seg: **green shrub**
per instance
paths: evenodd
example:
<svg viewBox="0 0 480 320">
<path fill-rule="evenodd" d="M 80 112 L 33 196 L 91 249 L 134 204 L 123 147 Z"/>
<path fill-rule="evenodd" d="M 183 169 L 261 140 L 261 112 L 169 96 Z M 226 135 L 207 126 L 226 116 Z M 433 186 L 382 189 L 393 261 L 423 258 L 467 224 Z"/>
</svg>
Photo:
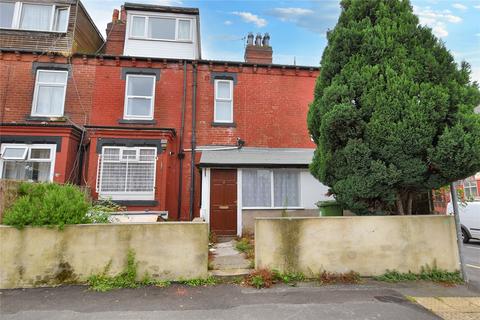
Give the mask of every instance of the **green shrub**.
<svg viewBox="0 0 480 320">
<path fill-rule="evenodd" d="M 57 226 L 61 229 L 68 224 L 78 224 L 91 223 L 92 219 L 87 215 L 90 205 L 84 192 L 77 186 L 67 184 L 63 185 L 52 183 L 25 183 L 20 183 L 19 190 L 19 198 L 15 201 L 11 207 L 6 210 L 3 222 L 4 224 L 13 226 L 18 228 L 22 228 L 27 225 L 36 226 Z"/>
</svg>

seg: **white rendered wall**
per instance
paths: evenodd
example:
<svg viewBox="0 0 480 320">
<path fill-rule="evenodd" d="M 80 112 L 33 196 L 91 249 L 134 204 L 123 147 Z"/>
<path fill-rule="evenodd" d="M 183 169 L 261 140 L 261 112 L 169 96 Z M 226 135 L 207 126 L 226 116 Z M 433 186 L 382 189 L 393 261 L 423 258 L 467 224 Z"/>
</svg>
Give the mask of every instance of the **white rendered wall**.
<svg viewBox="0 0 480 320">
<path fill-rule="evenodd" d="M 317 209 L 316 203 L 321 200 L 331 200 L 335 199 L 332 196 L 328 197 L 325 195 L 328 191 L 328 187 L 320 183 L 316 178 L 312 176 L 308 170 L 306 170 L 301 172 L 301 177 L 300 175 L 301 183 L 301 195 L 302 207 L 306 209 Z"/>
</svg>

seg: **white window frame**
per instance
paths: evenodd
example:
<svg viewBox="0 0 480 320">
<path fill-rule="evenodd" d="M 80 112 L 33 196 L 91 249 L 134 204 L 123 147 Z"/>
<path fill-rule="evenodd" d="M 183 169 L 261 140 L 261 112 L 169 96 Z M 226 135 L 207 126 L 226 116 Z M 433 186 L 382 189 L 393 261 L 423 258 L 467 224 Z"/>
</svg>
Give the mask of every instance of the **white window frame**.
<svg viewBox="0 0 480 320">
<path fill-rule="evenodd" d="M 233 84 L 234 86 L 233 80 L 223 79 L 215 79 L 214 82 L 214 122 L 217 123 L 233 123 L 233 114 L 234 110 L 233 105 Z M 226 119 L 218 119 L 217 114 L 217 101 L 230 102 L 231 114 L 230 112 L 231 116 L 230 119 L 224 120 Z M 224 98 L 220 98 L 217 96 L 218 90 L 218 84 L 223 82 L 224 83 L 228 83 L 230 87 L 230 98 L 228 99 Z"/>
<path fill-rule="evenodd" d="M 136 39 L 147 40 L 160 41 L 183 42 L 189 43 L 193 42 L 193 25 L 194 19 L 191 19 L 183 17 L 166 16 L 158 15 L 148 15 L 132 14 L 129 18 L 129 23 L 130 25 L 128 33 L 130 39 Z M 157 18 L 162 19 L 175 20 L 175 39 L 152 38 L 148 36 L 148 32 L 149 20 L 151 18 Z M 133 21 L 134 17 L 139 17 L 145 19 L 145 23 L 143 36 L 138 36 L 133 35 L 132 31 L 133 25 Z M 179 21 L 181 20 L 190 21 L 190 26 L 189 39 L 179 39 Z"/>
<path fill-rule="evenodd" d="M 157 166 L 158 156 L 156 147 L 136 147 L 104 146 L 101 153 L 98 158 L 96 191 L 101 199 L 124 200 L 155 200 Z M 116 162 L 120 163 L 125 161 L 123 158 L 123 150 L 136 150 L 136 154 L 137 156 L 135 160 L 130 159 L 129 161 L 137 163 L 146 162 L 154 162 L 153 183 L 153 191 L 101 191 L 103 174 L 103 166 L 105 162 L 109 163 Z M 155 159 L 152 161 L 143 161 L 139 160 L 140 149 L 154 150 L 155 154 Z M 102 159 L 106 149 L 119 149 L 119 160 L 106 160 Z"/>
<path fill-rule="evenodd" d="M 479 198 L 479 192 L 477 182 L 474 176 L 468 178 L 463 181 L 463 185 L 465 197 L 467 194 L 467 188 L 469 194 L 474 193 L 473 195 L 473 199 L 475 199 Z M 470 197 L 466 199 L 470 199 Z"/>
<path fill-rule="evenodd" d="M 36 75 L 35 83 L 34 94 L 32 102 L 32 107 L 31 114 L 32 116 L 47 117 L 62 117 L 64 114 L 66 95 L 66 91 L 68 80 L 68 71 L 64 70 L 56 70 L 42 69 L 38 69 Z M 50 114 L 46 115 L 37 113 L 37 108 L 39 88 L 41 85 L 59 87 L 63 87 L 63 97 L 61 111 L 57 114 Z M 66 74 L 66 80 L 65 84 L 54 83 L 44 82 L 38 82 L 40 72 L 61 73 Z"/>
<path fill-rule="evenodd" d="M 70 20 L 70 5 L 64 4 L 60 5 L 44 3 L 39 3 L 28 1 L 22 2 L 18 1 L 14 3 L 14 11 L 12 19 L 12 24 L 10 28 L 0 28 L 1 29 L 13 29 L 27 31 L 52 32 L 57 33 L 65 33 L 67 32 Z M 36 5 L 51 6 L 51 13 L 49 27 L 47 30 L 29 29 L 25 29 L 20 27 L 23 7 L 24 4 Z M 55 24 L 55 13 L 57 8 L 63 8 L 67 9 L 67 22 L 65 30 L 54 30 Z"/>
<path fill-rule="evenodd" d="M 128 74 L 126 76 L 125 98 L 124 107 L 124 119 L 129 120 L 153 120 L 154 112 L 155 91 L 156 83 L 156 75 Z M 136 78 L 153 78 L 152 91 L 152 96 L 142 96 L 130 95 L 128 94 L 129 84 L 129 80 L 131 77 Z M 128 108 L 128 104 L 129 98 L 150 99 L 150 114 L 147 116 L 128 115 L 127 112 Z"/>
<path fill-rule="evenodd" d="M 253 209 L 261 210 L 266 209 L 274 209 L 279 210 L 277 209 L 283 210 L 281 209 L 290 210 L 300 210 L 305 208 L 301 205 L 302 201 L 301 170 L 297 169 L 282 168 L 278 169 L 258 168 L 243 168 L 242 171 L 251 170 L 266 170 L 270 171 L 270 192 L 271 192 L 270 196 L 271 206 L 252 206 L 254 207 L 243 206 L 242 209 L 252 210 Z M 294 172 L 298 174 L 298 184 L 299 206 L 283 206 L 275 206 L 274 191 L 274 173 L 279 171 L 287 171 Z M 242 191 L 243 189 L 243 177 L 242 179 Z M 242 205 L 244 202 L 242 197 L 242 199 Z M 243 198 L 243 191 L 242 196 Z"/>
<path fill-rule="evenodd" d="M 48 181 L 53 182 L 55 164 L 56 154 L 56 144 L 23 144 L 9 143 L 5 143 L 1 144 L 0 153 L 2 156 L 6 148 L 25 148 L 27 149 L 22 159 L 18 158 L 19 159 L 4 159 L 0 155 L 0 179 L 4 179 L 3 175 L 4 163 L 9 161 L 14 162 L 24 161 L 33 162 L 51 162 L 49 177 Z M 32 149 L 50 149 L 50 159 L 31 159 L 31 153 Z"/>
</svg>

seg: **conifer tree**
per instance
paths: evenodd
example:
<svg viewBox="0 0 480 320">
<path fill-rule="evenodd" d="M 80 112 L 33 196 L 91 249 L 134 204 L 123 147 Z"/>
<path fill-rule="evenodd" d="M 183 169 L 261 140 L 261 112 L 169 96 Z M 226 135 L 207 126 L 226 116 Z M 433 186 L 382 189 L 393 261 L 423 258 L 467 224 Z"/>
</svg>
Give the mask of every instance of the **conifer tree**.
<svg viewBox="0 0 480 320">
<path fill-rule="evenodd" d="M 411 214 L 413 197 L 417 193 L 436 189 L 480 171 L 480 115 L 475 114 L 473 110 L 480 102 L 480 94 L 477 83 L 470 80 L 470 66 L 464 61 L 458 66 L 442 41 L 435 37 L 430 28 L 420 25 L 418 18 L 414 15 L 409 1 L 393 0 L 342 0 L 341 13 L 335 28 L 327 33 L 328 44 L 322 56 L 320 74 L 315 87 L 314 100 L 308 113 L 308 128 L 317 146 L 310 170 L 314 176 L 329 187 L 330 191 L 343 206 L 359 214 L 386 213 Z"/>
</svg>

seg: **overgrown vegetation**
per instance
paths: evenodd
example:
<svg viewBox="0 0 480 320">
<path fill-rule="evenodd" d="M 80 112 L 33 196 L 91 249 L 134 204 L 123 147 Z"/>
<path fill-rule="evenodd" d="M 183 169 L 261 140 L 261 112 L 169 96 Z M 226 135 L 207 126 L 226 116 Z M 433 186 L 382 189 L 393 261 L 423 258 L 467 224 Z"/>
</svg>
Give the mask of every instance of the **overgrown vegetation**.
<svg viewBox="0 0 480 320">
<path fill-rule="evenodd" d="M 274 282 L 279 281 L 280 281 L 286 284 L 293 284 L 297 282 L 304 281 L 306 278 L 304 274 L 300 272 L 288 272 L 282 273 L 277 270 L 272 270 L 272 274 Z"/>
<path fill-rule="evenodd" d="M 318 276 L 318 279 L 319 283 L 323 285 L 336 284 L 355 284 L 360 283 L 361 279 L 359 274 L 353 271 L 352 271 L 345 273 L 335 273 L 324 271 Z"/>
<path fill-rule="evenodd" d="M 109 276 L 108 273 L 111 267 L 111 261 L 106 265 L 102 273 L 97 275 L 93 275 L 88 278 L 88 284 L 91 290 L 102 292 L 111 291 L 109 290 L 124 288 L 137 288 L 141 286 L 149 286 L 153 285 L 161 287 L 165 287 L 170 285 L 170 281 L 163 281 L 152 279 L 148 273 L 145 274 L 141 281 L 137 281 L 137 269 L 138 263 L 135 259 L 135 253 L 133 250 L 129 250 L 127 254 L 127 262 L 124 270 L 119 274 L 115 276 Z"/>
<path fill-rule="evenodd" d="M 401 273 L 397 271 L 393 270 L 389 270 L 384 274 L 380 276 L 375 277 L 374 279 L 379 281 L 383 281 L 393 283 L 409 281 L 415 281 L 420 280 L 436 282 L 447 284 L 460 284 L 464 282 L 461 276 L 459 271 L 451 272 L 439 269 L 435 266 L 432 268 L 428 267 L 422 267 L 421 271 L 418 275 L 409 271 L 408 273 Z"/>
<path fill-rule="evenodd" d="M 214 277 L 211 276 L 204 279 L 202 278 L 195 279 L 183 280 L 178 281 L 178 283 L 183 284 L 189 286 L 195 287 L 200 286 L 209 286 L 217 284 L 217 281 L 215 277 Z"/>
<path fill-rule="evenodd" d="M 247 235 L 239 239 L 238 240 L 235 246 L 238 251 L 244 253 L 246 258 L 252 261 L 254 258 L 255 253 L 254 246 L 254 241 L 252 237 L 248 235 Z"/>
<path fill-rule="evenodd" d="M 342 0 L 341 13 L 335 28 L 327 33 L 328 43 L 321 60 L 321 72 L 316 84 L 313 102 L 308 113 L 308 128 L 317 147 L 310 169 L 314 176 L 329 187 L 329 191 L 342 206 L 359 214 L 411 214 L 414 195 L 436 189 L 480 172 L 480 115 L 475 114 L 473 110 L 480 102 L 479 84 L 470 80 L 471 69 L 467 62 L 457 63 L 443 42 L 434 36 L 431 29 L 419 23 L 418 17 L 414 15 L 410 1 L 390 0 L 366 0 L 362 1 Z"/>
<path fill-rule="evenodd" d="M 254 287 L 258 289 L 263 288 L 270 288 L 273 282 L 273 275 L 271 271 L 267 269 L 259 269 L 261 270 L 256 270 L 250 273 L 245 279 L 245 284 Z"/>
<path fill-rule="evenodd" d="M 43 183 L 34 183 L 22 182 L 19 186 L 18 192 L 19 196 L 11 206 L 6 211 L 3 220 L 4 224 L 13 226 L 20 229 L 26 226 L 55 226 L 62 230 L 65 225 L 74 224 L 108 223 L 109 216 L 112 212 L 124 210 L 123 208 L 110 201 L 102 201 L 92 204 L 85 192 L 77 186 L 69 184 Z"/>
</svg>

